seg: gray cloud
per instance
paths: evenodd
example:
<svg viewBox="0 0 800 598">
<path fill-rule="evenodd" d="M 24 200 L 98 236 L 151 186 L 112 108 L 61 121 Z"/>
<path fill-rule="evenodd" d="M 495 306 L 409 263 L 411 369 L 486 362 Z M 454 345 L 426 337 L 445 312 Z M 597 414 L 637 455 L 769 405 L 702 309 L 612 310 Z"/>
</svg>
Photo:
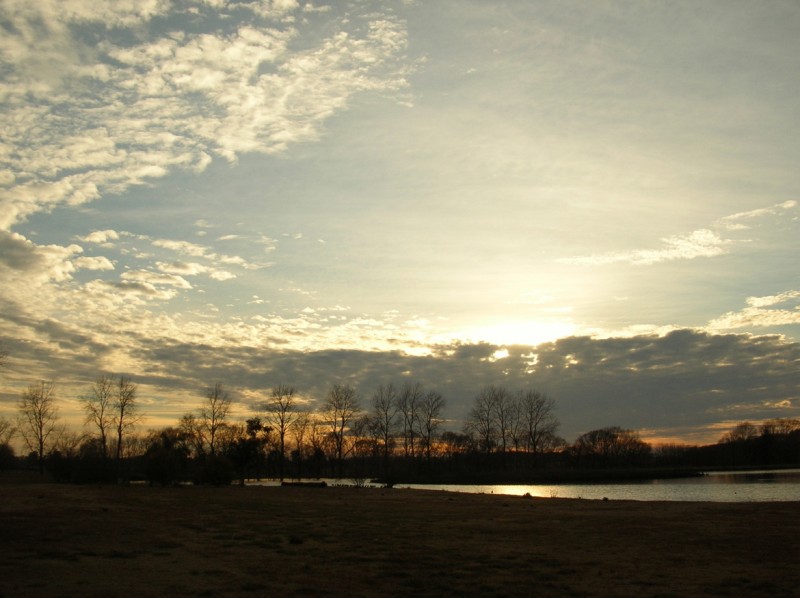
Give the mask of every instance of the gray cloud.
<svg viewBox="0 0 800 598">
<path fill-rule="evenodd" d="M 82 253 L 83 249 L 79 246 L 74 244 L 68 246 L 52 245 L 37 245 L 19 234 L 0 230 L 0 269 L 6 267 L 14 271 L 16 275 L 23 274 L 31 281 L 41 282 L 47 280 L 61 281 L 70 279 L 76 268 L 75 264 L 70 260 L 74 255 Z"/>
<path fill-rule="evenodd" d="M 314 351 L 286 351 L 240 346 L 221 347 L 202 343 L 158 341 L 130 334 L 119 340 L 120 346 L 134 345 L 129 355 L 133 375 L 143 388 L 143 395 L 163 397 L 184 393 L 198 393 L 218 380 L 240 395 L 251 397 L 283 382 L 295 385 L 304 397 L 320 400 L 334 382 L 356 385 L 366 404 L 379 383 L 413 381 L 443 392 L 448 402 L 446 413 L 452 427 L 459 428 L 478 389 L 487 384 L 501 384 L 512 390 L 535 387 L 555 398 L 564 436 L 570 439 L 592 428 L 613 425 L 645 430 L 655 435 L 691 430 L 707 441 L 724 421 L 800 416 L 800 374 L 795 366 L 800 358 L 800 345 L 777 336 L 715 335 L 684 329 L 661 336 L 600 339 L 572 337 L 534 347 L 507 346 L 508 357 L 497 359 L 498 346 L 485 343 L 439 346 L 431 356 L 412 356 L 399 351 L 324 350 Z M 42 331 L 64 348 L 75 350 L 82 344 L 101 354 L 114 348 L 94 345 L 90 338 L 54 328 L 50 322 Z M 170 412 L 174 407 L 169 398 L 152 400 L 152 412 Z M 29 351 L 32 347 L 14 346 L 13 351 Z M 44 359 L 44 355 L 27 355 L 28 359 Z"/>
</svg>

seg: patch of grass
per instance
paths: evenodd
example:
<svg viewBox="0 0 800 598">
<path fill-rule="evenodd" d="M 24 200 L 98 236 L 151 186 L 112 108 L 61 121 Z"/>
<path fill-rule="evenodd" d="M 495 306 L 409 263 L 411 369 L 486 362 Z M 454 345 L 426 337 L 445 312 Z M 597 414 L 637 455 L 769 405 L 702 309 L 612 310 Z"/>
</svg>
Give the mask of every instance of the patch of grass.
<svg viewBox="0 0 800 598">
<path fill-rule="evenodd" d="M 31 486 L 4 484 L 0 479 L 0 521 L 9 522 L 0 542 L 0 595 L 57 595 L 65 589 L 90 588 L 95 595 L 119 595 L 121 587 L 129 595 L 300 595 L 357 596 L 390 595 L 438 596 L 471 595 L 617 596 L 630 595 L 701 596 L 712 595 L 767 596 L 793 595 L 800 583 L 795 556 L 800 553 L 800 534 L 796 522 L 798 503 L 740 504 L 660 503 L 518 498 L 417 491 L 328 488 L 323 491 L 289 487 L 160 489 L 148 487 L 109 488 L 38 485 L 32 491 L 42 498 L 30 507 Z M 120 561 L 111 567 L 106 558 Z"/>
<path fill-rule="evenodd" d="M 111 559 L 134 559 L 138 557 L 138 551 L 112 550 L 104 555 L 105 557 Z"/>
</svg>

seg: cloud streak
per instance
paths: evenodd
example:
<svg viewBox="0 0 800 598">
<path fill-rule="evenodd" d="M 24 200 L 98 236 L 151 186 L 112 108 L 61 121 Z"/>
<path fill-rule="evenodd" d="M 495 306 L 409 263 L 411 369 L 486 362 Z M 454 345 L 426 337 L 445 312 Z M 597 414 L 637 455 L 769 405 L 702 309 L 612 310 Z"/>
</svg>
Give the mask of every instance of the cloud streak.
<svg viewBox="0 0 800 598">
<path fill-rule="evenodd" d="M 656 249 L 642 249 L 606 252 L 590 255 L 560 258 L 559 263 L 589 266 L 598 266 L 621 263 L 639 266 L 648 266 L 670 261 L 717 257 L 729 253 L 738 241 L 724 237 L 716 230 L 704 228 L 685 234 L 674 235 L 660 239 L 663 247 Z M 794 199 L 772 206 L 729 215 L 715 221 L 714 228 L 729 231 L 738 231 L 751 228 L 743 222 L 759 220 L 769 216 L 781 216 L 797 207 L 797 203 Z"/>
<path fill-rule="evenodd" d="M 677 235 L 661 239 L 663 246 L 659 249 L 642 249 L 625 252 L 611 252 L 585 256 L 581 256 L 559 259 L 561 263 L 591 266 L 621 263 L 626 263 L 639 266 L 646 266 L 671 261 L 713 257 L 725 254 L 732 241 L 721 238 L 717 233 L 708 229 L 700 229 L 685 235 Z"/>
</svg>

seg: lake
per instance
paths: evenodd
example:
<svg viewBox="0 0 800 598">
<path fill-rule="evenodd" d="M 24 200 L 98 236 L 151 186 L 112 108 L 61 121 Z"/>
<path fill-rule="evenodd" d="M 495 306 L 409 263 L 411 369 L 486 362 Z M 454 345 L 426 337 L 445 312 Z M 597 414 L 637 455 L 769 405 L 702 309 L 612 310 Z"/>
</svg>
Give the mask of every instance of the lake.
<svg viewBox="0 0 800 598">
<path fill-rule="evenodd" d="M 521 496 L 528 494 L 534 497 L 624 500 L 659 501 L 765 502 L 774 501 L 800 501 L 800 468 L 794 470 L 725 472 L 710 471 L 701 477 L 636 482 L 601 484 L 560 484 L 502 485 L 398 484 L 396 488 L 404 488 Z"/>
</svg>

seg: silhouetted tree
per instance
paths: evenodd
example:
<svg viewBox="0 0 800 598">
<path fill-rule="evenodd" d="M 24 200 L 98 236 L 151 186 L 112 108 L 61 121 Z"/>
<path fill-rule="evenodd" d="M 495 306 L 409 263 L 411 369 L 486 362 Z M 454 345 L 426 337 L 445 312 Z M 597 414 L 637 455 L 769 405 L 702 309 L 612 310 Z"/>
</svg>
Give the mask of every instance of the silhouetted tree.
<svg viewBox="0 0 800 598">
<path fill-rule="evenodd" d="M 319 477 L 325 464 L 327 451 L 326 450 L 328 436 L 326 432 L 327 425 L 319 418 L 310 415 L 307 436 L 310 453 L 309 460 L 315 475 Z"/>
<path fill-rule="evenodd" d="M 196 415 L 189 413 L 181 417 L 179 427 L 186 440 L 187 445 L 192 455 L 198 458 L 203 458 L 206 454 L 206 438 L 203 425 Z"/>
<path fill-rule="evenodd" d="M 487 386 L 480 390 L 474 399 L 473 404 L 465 424 L 465 433 L 474 435 L 480 449 L 488 454 L 496 447 L 497 433 L 495 413 L 495 387 L 491 386 Z"/>
<path fill-rule="evenodd" d="M 741 442 L 753 439 L 757 437 L 759 433 L 756 426 L 749 422 L 742 422 L 736 426 L 722 437 L 719 442 L 722 443 L 728 443 Z"/>
<path fill-rule="evenodd" d="M 642 440 L 637 432 L 619 427 L 609 427 L 590 431 L 578 437 L 573 446 L 573 451 L 581 464 L 597 465 L 601 466 L 642 465 L 651 454 L 651 447 Z"/>
<path fill-rule="evenodd" d="M 382 455 L 383 476 L 388 474 L 389 459 L 394 443 L 394 436 L 398 413 L 397 394 L 394 387 L 391 383 L 387 385 L 380 385 L 372 396 L 372 408 L 369 418 L 369 430 L 379 447 Z"/>
<path fill-rule="evenodd" d="M 114 410 L 113 422 L 116 430 L 116 451 L 115 460 L 117 464 L 117 472 L 120 476 L 120 468 L 123 451 L 123 439 L 133 428 L 137 422 L 142 418 L 138 412 L 137 395 L 137 386 L 124 376 L 120 376 L 118 381 L 115 385 L 115 393 L 113 406 Z"/>
<path fill-rule="evenodd" d="M 258 436 L 257 427 L 253 421 L 253 425 L 240 426 L 242 425 L 229 426 L 226 432 L 228 436 L 225 443 L 225 455 L 233 465 L 239 484 L 244 487 L 248 472 L 260 454 L 262 441 Z M 231 483 L 229 478 L 226 483 Z"/>
<path fill-rule="evenodd" d="M 84 408 L 87 414 L 85 422 L 97 428 L 103 458 L 108 457 L 108 433 L 114 424 L 113 403 L 115 392 L 115 382 L 113 376 L 104 375 L 97 377 L 90 390 L 91 394 L 83 398 Z"/>
<path fill-rule="evenodd" d="M 442 423 L 442 414 L 445 404 L 445 400 L 441 393 L 434 391 L 428 391 L 422 398 L 419 407 L 419 415 L 418 417 L 420 438 L 427 462 L 430 462 L 432 454 L 433 441 Z"/>
<path fill-rule="evenodd" d="M 346 436 L 350 423 L 357 415 L 360 410 L 360 405 L 355 389 L 350 386 L 336 384 L 330 389 L 323 406 L 323 416 L 330 429 L 330 435 L 338 468 L 338 474 L 341 478 L 343 472 L 344 458 L 347 452 Z"/>
<path fill-rule="evenodd" d="M 42 381 L 40 383 L 29 386 L 18 403 L 19 416 L 17 429 L 31 452 L 35 453 L 40 474 L 44 474 L 44 458 L 60 432 L 58 424 L 58 411 L 55 401 L 55 387 L 52 382 Z"/>
<path fill-rule="evenodd" d="M 421 384 L 417 383 L 406 382 L 402 387 L 397 397 L 396 403 L 399 415 L 400 415 L 401 433 L 403 444 L 403 453 L 405 457 L 414 457 L 419 403 L 423 395 L 423 390 Z"/>
<path fill-rule="evenodd" d="M 207 389 L 206 395 L 206 399 L 200 411 L 200 424 L 206 434 L 209 446 L 209 451 L 212 456 L 216 454 L 217 450 L 217 436 L 221 428 L 225 427 L 225 423 L 231 404 L 231 400 L 228 394 L 224 389 L 221 383 L 217 382 L 214 386 Z"/>
<path fill-rule="evenodd" d="M 537 390 L 530 389 L 520 393 L 519 399 L 521 427 L 523 431 L 525 445 L 527 450 L 535 455 L 539 455 L 545 450 L 555 437 L 560 423 L 554 414 L 555 401 Z"/>
<path fill-rule="evenodd" d="M 0 443 L 0 471 L 4 471 L 11 468 L 14 464 L 15 460 L 15 455 L 13 449 L 9 443 Z"/>
<path fill-rule="evenodd" d="M 305 459 L 306 445 L 306 438 L 310 429 L 312 415 L 307 411 L 298 411 L 294 420 L 291 425 L 290 429 L 294 442 L 295 449 L 292 452 L 292 458 L 296 468 L 296 477 L 303 477 L 303 463 Z"/>
<path fill-rule="evenodd" d="M 490 396 L 490 400 L 492 407 L 492 415 L 495 421 L 495 428 L 497 432 L 497 437 L 500 444 L 500 450 L 504 453 L 507 451 L 516 410 L 513 399 L 509 392 L 502 386 L 489 386 L 484 389 Z"/>
<path fill-rule="evenodd" d="M 179 428 L 168 427 L 151 435 L 148 448 L 145 454 L 146 467 L 145 474 L 150 483 L 165 486 L 171 485 L 180 481 L 185 470 L 190 450 L 186 443 L 185 433 Z"/>
<path fill-rule="evenodd" d="M 464 434 L 448 430 L 443 432 L 441 435 L 442 451 L 446 457 L 452 458 L 457 455 L 463 454 L 473 449 L 472 440 L 468 434 Z"/>
<path fill-rule="evenodd" d="M 9 444 L 17 431 L 16 427 L 15 427 L 11 421 L 3 417 L 0 417 L 0 445 Z"/>
<path fill-rule="evenodd" d="M 800 430 L 800 418 L 778 418 L 765 421 L 761 426 L 761 434 L 787 435 Z"/>
<path fill-rule="evenodd" d="M 0 470 L 4 470 L 9 468 L 13 465 L 15 458 L 14 451 L 11 445 L 11 440 L 16 433 L 16 429 L 12 422 L 0 416 Z"/>
<path fill-rule="evenodd" d="M 273 388 L 271 394 L 264 407 L 267 422 L 272 425 L 277 434 L 278 439 L 279 467 L 279 480 L 284 481 L 285 445 L 286 434 L 297 415 L 295 396 L 296 390 L 291 386 L 282 384 Z"/>
</svg>

